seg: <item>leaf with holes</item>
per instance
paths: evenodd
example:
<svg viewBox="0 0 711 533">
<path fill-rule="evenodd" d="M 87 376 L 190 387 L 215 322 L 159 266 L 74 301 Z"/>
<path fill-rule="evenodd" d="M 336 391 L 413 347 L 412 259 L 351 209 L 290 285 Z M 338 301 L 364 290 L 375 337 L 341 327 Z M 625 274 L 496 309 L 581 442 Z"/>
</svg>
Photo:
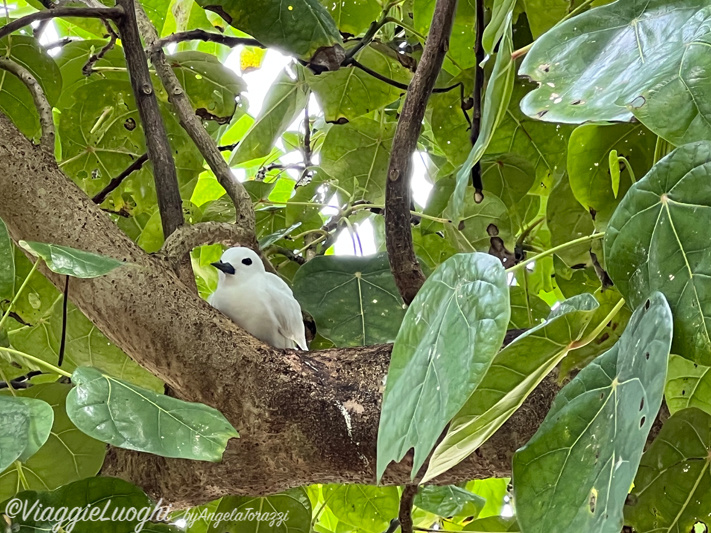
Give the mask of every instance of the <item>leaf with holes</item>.
<svg viewBox="0 0 711 533">
<path fill-rule="evenodd" d="M 218 531 L 226 533 L 263 533 L 273 531 L 284 531 L 290 533 L 310 533 L 312 510 L 311 503 L 304 488 L 295 488 L 281 493 L 263 497 L 235 496 L 226 496 L 221 499 L 217 508 L 215 516 L 220 516 L 221 512 L 225 518 L 234 512 L 233 516 L 238 517 L 235 521 L 224 520 L 221 526 L 219 522 L 211 524 L 207 531 Z M 268 526 L 271 522 L 252 518 L 240 520 L 240 516 L 253 517 L 257 511 L 266 517 L 274 517 L 274 526 Z M 277 523 L 278 517 L 283 517 L 283 521 Z"/>
<path fill-rule="evenodd" d="M 426 281 L 409 307 L 393 347 L 378 433 L 377 476 L 379 480 L 390 461 L 399 461 L 411 448 L 415 448 L 412 472 L 414 478 L 449 421 L 461 408 L 483 378 L 502 343 L 510 316 L 509 295 L 505 272 L 499 260 L 487 253 L 456 254 L 440 265 Z"/>
<path fill-rule="evenodd" d="M 591 294 L 583 294 L 564 301 L 551 313 L 547 321 L 527 331 L 498 353 L 480 384 L 451 422 L 444 440 L 436 447 L 422 482 L 432 479 L 450 469 L 470 455 L 489 439 L 522 404 L 527 397 L 566 355 L 569 350 L 579 346 L 583 333 L 599 305 Z"/>
<path fill-rule="evenodd" d="M 352 200 L 367 200 L 374 203 L 382 203 L 385 197 L 385 181 L 390 155 L 390 150 L 395 132 L 395 123 L 377 121 L 364 117 L 360 117 L 344 125 L 333 125 L 324 139 L 321 151 L 321 166 L 328 175 L 338 179 L 338 185 L 353 195 Z"/>
<path fill-rule="evenodd" d="M 653 291 L 660 291 L 667 297 L 674 315 L 674 337 L 673 352 L 707 366 L 711 366 L 711 253 L 706 232 L 699 229 L 711 226 L 711 142 L 699 142 L 680 147 L 656 164 L 645 177 L 632 186 L 611 218 L 605 238 L 605 255 L 608 272 L 618 289 L 631 306 L 637 306 Z"/>
<path fill-rule="evenodd" d="M 519 69 L 519 74 L 540 83 L 539 88 L 530 93 L 522 102 L 523 112 L 550 122 L 581 123 L 588 121 L 629 121 L 633 115 L 655 133 L 676 145 L 711 137 L 711 108 L 707 103 L 710 95 L 707 80 L 711 74 L 711 64 L 708 60 L 708 48 L 711 41 L 711 29 L 706 21 L 709 15 L 707 0 L 621 0 L 614 3 L 592 9 L 563 23 L 536 40 Z M 614 47 L 615 53 L 610 55 L 610 47 Z"/>
<path fill-rule="evenodd" d="M 348 66 L 333 72 L 326 72 L 316 75 L 305 69 L 307 82 L 314 92 L 324 112 L 324 117 L 327 122 L 336 122 L 350 120 L 382 108 L 400 98 L 407 91 L 392 86 L 353 66 Z M 374 42 L 356 54 L 355 59 L 360 63 L 386 77 L 407 86 L 413 74 L 398 61 L 398 54 L 384 45 Z"/>
<path fill-rule="evenodd" d="M 601 231 L 605 230 L 610 217 L 632 183 L 628 169 L 622 172 L 623 180 L 618 183 L 618 193 L 615 193 L 614 186 L 609 169 L 609 153 L 614 149 L 630 163 L 635 176 L 643 176 L 653 165 L 656 137 L 640 124 L 599 125 L 593 124 L 580 126 L 573 131 L 569 141 L 567 166 L 571 190 L 583 207 L 594 215 L 595 226 Z"/>
<path fill-rule="evenodd" d="M 642 458 L 625 510 L 625 520 L 638 533 L 662 532 L 669 533 L 682 533 L 708 530 L 711 525 L 711 516 L 708 511 L 711 506 L 711 415 L 695 408 L 681 410 L 667 420 L 652 444 Z"/>
<path fill-rule="evenodd" d="M 67 397 L 66 408 L 71 421 L 85 433 L 97 439 L 119 447 L 151 453 L 165 457 L 191 459 L 216 462 L 220 460 L 230 438 L 238 437 L 238 433 L 217 410 L 202 404 L 186 402 L 144 389 L 127 382 L 113 378 L 92 367 L 79 367 L 72 373 L 72 382 L 76 385 Z"/>
<path fill-rule="evenodd" d="M 284 71 L 271 86 L 266 96 L 261 110 L 256 120 L 240 143 L 230 159 L 230 166 L 266 156 L 270 153 L 275 142 L 302 112 L 308 101 L 309 90 L 303 78 L 302 70 L 298 69 L 298 79 L 292 79 L 288 72 Z"/>
<path fill-rule="evenodd" d="M 62 77 L 59 69 L 53 59 L 35 38 L 19 35 L 13 35 L 0 40 L 0 57 L 7 58 L 17 63 L 29 71 L 35 78 L 41 86 L 50 105 L 54 105 L 57 101 L 62 89 Z M 0 110 L 11 119 L 24 135 L 35 140 L 39 139 L 40 133 L 39 116 L 32 96 L 26 86 L 19 78 L 7 71 L 0 69 Z"/>
<path fill-rule="evenodd" d="M 669 362 L 667 382 L 665 388 L 665 400 L 671 414 L 690 407 L 696 407 L 711 415 L 711 367 L 700 365 L 677 355 L 672 355 Z"/>
<path fill-rule="evenodd" d="M 471 181 L 471 170 L 484 154 L 498 125 L 507 112 L 513 88 L 515 77 L 515 65 L 511 55 L 513 46 L 511 25 L 510 23 L 511 15 L 508 16 L 506 24 L 506 30 L 500 43 L 494 67 L 484 95 L 482 110 L 481 128 L 476 141 L 463 165 L 457 173 L 456 186 L 453 196 L 452 209 L 453 219 L 458 220 L 464 207 L 466 188 Z"/>
<path fill-rule="evenodd" d="M 92 278 L 105 275 L 117 268 L 126 265 L 127 263 L 109 257 L 64 246 L 28 241 L 19 241 L 20 246 L 36 257 L 42 259 L 49 269 L 56 273 L 81 278 Z"/>
<path fill-rule="evenodd" d="M 392 342 L 396 337 L 405 313 L 404 306 L 392 275 L 386 252 L 371 257 L 318 256 L 301 267 L 294 278 L 294 295 L 306 311 L 314 317 L 319 333 L 339 346 L 358 346 Z"/>
<path fill-rule="evenodd" d="M 544 421 L 529 442 L 513 456 L 513 479 L 517 518 L 522 531 L 548 531 L 552 533 L 575 531 L 593 531 L 601 533 L 619 533 L 622 527 L 624 503 L 639 463 L 646 440 L 662 401 L 668 356 L 672 338 L 672 315 L 663 294 L 655 292 L 636 309 L 627 328 L 616 345 L 585 368 L 559 392 Z"/>
<path fill-rule="evenodd" d="M 65 399 L 71 387 L 63 384 L 53 383 L 35 385 L 25 390 L 17 391 L 19 397 L 44 401 L 51 406 L 54 413 L 52 428 L 47 441 L 34 455 L 22 463 L 17 463 L 0 474 L 0 502 L 12 497 L 25 482 L 28 490 L 52 490 L 62 485 L 81 479 L 96 475 L 103 463 L 106 451 L 106 445 L 88 436 L 75 427 L 68 417 L 65 410 Z"/>
<path fill-rule="evenodd" d="M 484 252 L 489 250 L 492 236 L 498 235 L 509 249 L 513 249 L 514 241 L 514 231 L 507 207 L 502 200 L 492 193 L 485 192 L 483 200 L 477 203 L 473 187 L 469 186 L 465 192 L 465 198 L 460 211 L 460 219 L 458 224 L 445 224 L 445 233 L 456 245 L 460 251 L 479 251 Z M 454 196 L 444 214 L 451 219 L 454 219 L 452 206 L 454 202 Z"/>
<path fill-rule="evenodd" d="M 398 516 L 399 498 L 397 487 L 391 486 L 347 485 L 325 485 L 324 490 L 324 498 L 328 507 L 339 520 L 356 528 L 362 529 L 368 533 L 380 533 L 387 529 L 391 519 Z"/>
</svg>

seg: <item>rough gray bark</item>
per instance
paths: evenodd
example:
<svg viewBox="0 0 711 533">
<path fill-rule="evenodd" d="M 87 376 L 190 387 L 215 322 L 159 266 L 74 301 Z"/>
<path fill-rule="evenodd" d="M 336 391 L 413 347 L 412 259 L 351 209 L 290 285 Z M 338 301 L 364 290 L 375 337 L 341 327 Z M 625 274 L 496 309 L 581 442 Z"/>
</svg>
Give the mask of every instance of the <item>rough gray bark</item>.
<svg viewBox="0 0 711 533">
<path fill-rule="evenodd" d="M 75 279 L 72 284 L 72 300 L 93 323 L 134 360 L 164 380 L 178 398 L 208 404 L 222 411 L 242 436 L 230 442 L 221 464 L 166 459 L 113 448 L 102 473 L 128 479 L 151 493 L 179 506 L 195 505 L 226 494 L 265 494 L 314 483 L 375 483 L 376 438 L 383 379 L 389 362 L 390 345 L 303 353 L 272 349 L 256 340 L 187 289 L 173 273 L 165 260 L 145 254 L 78 188 L 58 168 L 53 158 L 25 139 L 7 118 L 0 114 L 0 213 L 13 238 L 56 243 L 110 256 L 136 264 L 95 279 Z M 520 410 L 477 453 L 437 481 L 443 483 L 461 482 L 470 479 L 510 475 L 511 454 L 529 439 L 543 419 L 558 388 L 552 378 L 543 383 Z M 403 484 L 409 481 L 408 460 L 388 468 L 383 482 Z M 62 279 L 46 273 L 57 286 Z"/>
</svg>

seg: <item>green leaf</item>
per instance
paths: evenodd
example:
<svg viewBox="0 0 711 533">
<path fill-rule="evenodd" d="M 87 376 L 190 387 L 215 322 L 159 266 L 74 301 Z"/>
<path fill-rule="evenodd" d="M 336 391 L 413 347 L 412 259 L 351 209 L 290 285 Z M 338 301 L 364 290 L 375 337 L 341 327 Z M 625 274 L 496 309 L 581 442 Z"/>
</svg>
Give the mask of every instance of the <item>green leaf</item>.
<svg viewBox="0 0 711 533">
<path fill-rule="evenodd" d="M 168 61 L 198 114 L 204 117 L 213 117 L 219 123 L 229 122 L 237 108 L 237 100 L 241 92 L 245 90 L 246 86 L 242 79 L 231 70 L 224 66 L 215 56 L 197 51 L 187 51 L 176 53 L 167 57 Z"/>
<path fill-rule="evenodd" d="M 599 305 L 591 294 L 583 294 L 564 301 L 552 312 L 547 321 L 527 331 L 498 353 L 480 384 L 451 422 L 444 440 L 437 446 L 431 458 L 423 482 L 433 478 L 450 469 L 470 455 L 489 439 L 522 404 L 528 396 L 538 385 L 578 343 Z"/>
<path fill-rule="evenodd" d="M 484 506 L 486 502 L 485 499 L 467 490 L 454 485 L 440 486 L 429 485 L 420 487 L 418 492 L 414 500 L 414 505 L 422 509 L 443 517 L 463 516 L 468 517 L 476 517 Z"/>
<path fill-rule="evenodd" d="M 537 40 L 523 61 L 519 73 L 539 83 L 539 87 L 523 99 L 522 108 L 525 113 L 551 122 L 580 123 L 587 121 L 629 121 L 633 115 L 655 133 L 676 145 L 711 137 L 711 109 L 704 104 L 709 95 L 706 83 L 709 71 L 707 44 L 711 31 L 704 21 L 708 4 L 703 0 L 621 0 L 611 4 L 595 8 L 564 22 Z M 610 47 L 614 47 L 614 57 L 609 54 Z"/>
<path fill-rule="evenodd" d="M 600 230 L 604 230 L 620 200 L 615 192 L 615 187 L 609 171 L 611 163 L 609 154 L 611 150 L 615 150 L 629 161 L 636 176 L 644 175 L 652 166 L 656 141 L 656 137 L 640 124 L 598 125 L 582 125 L 573 131 L 569 141 L 567 166 L 572 193 L 585 209 L 594 213 L 595 226 Z M 619 164 L 616 159 L 619 196 L 624 196 L 632 183 L 628 172 L 624 172 L 625 178 L 619 191 Z"/>
<path fill-rule="evenodd" d="M 109 257 L 64 246 L 28 241 L 19 241 L 20 246 L 36 257 L 41 258 L 50 270 L 56 273 L 81 278 L 95 278 L 106 274 L 127 263 Z"/>
<path fill-rule="evenodd" d="M 268 155 L 271 151 L 276 141 L 301 113 L 307 104 L 309 92 L 300 69 L 298 78 L 293 80 L 286 69 L 271 86 L 266 96 L 259 115 L 230 158 L 230 166 Z"/>
<path fill-rule="evenodd" d="M 509 286 L 510 298 L 511 316 L 508 329 L 528 329 L 538 325 L 545 321 L 550 314 L 551 308 L 539 297 L 534 294 L 532 294 L 521 286 Z"/>
<path fill-rule="evenodd" d="M 498 532 L 516 532 L 520 531 L 515 517 L 493 516 L 478 519 L 471 522 L 464 527 L 462 531 L 470 531 L 479 533 Z"/>
<path fill-rule="evenodd" d="M 672 336 L 672 318 L 670 310 L 662 293 L 654 292 L 634 313 L 627 328 L 616 345 L 585 368 L 558 394 L 544 421 L 529 442 L 513 456 L 513 480 L 517 519 L 523 531 L 595 531 L 601 533 L 619 533 L 623 523 L 622 509 L 641 457 L 645 442 L 661 404 L 668 357 Z"/>
<path fill-rule="evenodd" d="M 576 4 L 581 3 L 574 0 L 524 0 L 523 4 L 525 8 L 527 20 L 533 37 L 537 38 L 552 28 L 565 16 L 570 14 Z"/>
<path fill-rule="evenodd" d="M 487 254 L 456 254 L 443 263 L 427 280 L 409 307 L 393 348 L 383 403 L 378 436 L 377 475 L 379 480 L 391 460 L 399 461 L 411 448 L 415 448 L 412 477 L 417 473 L 448 422 L 464 404 L 486 373 L 503 340 L 510 315 L 508 287 L 504 270 L 499 260 Z"/>
<path fill-rule="evenodd" d="M 69 419 L 65 411 L 65 399 L 71 387 L 63 384 L 52 383 L 35 385 L 25 390 L 17 391 L 19 397 L 41 400 L 50 405 L 55 413 L 51 431 L 47 441 L 34 455 L 21 464 L 17 463 L 0 474 L 0 502 L 14 496 L 23 485 L 21 479 L 26 483 L 29 490 L 52 490 L 71 482 L 96 475 L 103 463 L 106 451 L 106 445 L 82 433 Z"/>
<path fill-rule="evenodd" d="M 25 462 L 37 452 L 47 441 L 50 435 L 54 419 L 54 413 L 52 407 L 44 401 L 39 399 L 18 396 L 14 397 L 0 397 L 0 403 L 7 402 L 12 402 L 25 404 L 28 408 L 30 426 L 26 446 L 19 458 L 20 462 Z"/>
<path fill-rule="evenodd" d="M 592 235 L 594 231 L 594 223 L 590 213 L 575 199 L 567 176 L 563 175 L 555 185 L 548 199 L 546 213 L 546 222 L 550 231 L 550 243 L 552 247 L 558 246 L 582 237 Z M 556 254 L 567 266 L 572 266 L 589 264 L 591 246 L 590 242 L 564 248 Z"/>
<path fill-rule="evenodd" d="M 516 154 L 499 154 L 495 156 L 485 155 L 481 161 L 481 177 L 484 188 L 484 195 L 493 194 L 500 198 L 506 206 L 516 230 L 523 228 L 528 220 L 537 214 L 539 205 L 533 197 L 525 198 L 535 182 L 535 169 L 529 161 Z M 532 200 L 535 204 L 536 208 L 532 210 L 529 204 Z"/>
<path fill-rule="evenodd" d="M 490 54 L 494 53 L 496 45 L 504 34 L 512 12 L 513 11 L 517 0 L 494 0 L 490 20 L 484 29 L 482 40 L 482 45 L 486 53 Z"/>
<path fill-rule="evenodd" d="M 76 385 L 67 398 L 67 412 L 72 421 L 84 432 L 97 439 L 119 447 L 152 453 L 166 457 L 192 459 L 216 462 L 220 460 L 229 439 L 239 435 L 218 410 L 201 404 L 186 402 L 150 391 L 111 377 L 92 367 L 80 367 L 73 372 L 72 381 Z"/>
<path fill-rule="evenodd" d="M 397 100 L 406 92 L 382 81 L 354 66 L 347 66 L 332 72 L 326 72 L 316 75 L 305 69 L 307 83 L 313 90 L 324 113 L 324 117 L 327 122 L 340 122 L 344 119 L 350 120 L 379 109 Z M 378 43 L 373 43 L 356 54 L 355 58 L 358 62 L 388 78 L 407 85 L 411 81 L 412 73 L 398 61 L 398 54 L 388 47 Z M 344 4 L 336 2 L 334 6 Z"/>
<path fill-rule="evenodd" d="M 0 300 L 5 299 L 10 300 L 14 294 L 15 288 L 15 266 L 13 245 L 5 224 L 0 218 Z"/>
<path fill-rule="evenodd" d="M 506 205 L 494 194 L 485 191 L 483 200 L 477 204 L 473 187 L 467 186 L 464 198 L 460 208 L 458 224 L 446 224 L 445 233 L 457 246 L 460 251 L 488 251 L 490 247 L 491 236 L 497 234 L 509 248 L 513 248 L 513 229 Z M 456 201 L 454 195 L 445 213 L 449 219 L 455 219 L 453 205 Z M 493 234 L 488 231 L 490 227 L 495 227 L 497 231 Z"/>
<path fill-rule="evenodd" d="M 318 332 L 338 346 L 360 346 L 392 342 L 396 337 L 405 314 L 404 305 L 391 272 L 387 254 L 381 253 L 371 257 L 319 256 L 309 261 L 298 270 L 294 278 L 293 291 L 298 301 L 315 319 Z"/>
<path fill-rule="evenodd" d="M 698 230 L 711 223 L 711 142 L 698 142 L 678 148 L 656 164 L 646 176 L 630 188 L 610 221 L 605 238 L 605 253 L 607 269 L 617 288 L 631 306 L 637 306 L 652 291 L 659 290 L 667 297 L 674 315 L 674 337 L 673 352 L 705 365 L 711 365 L 711 339 L 709 335 L 711 308 L 711 280 L 706 276 L 711 260 L 706 252 L 708 245 L 706 233 Z"/>
<path fill-rule="evenodd" d="M 54 105 L 57 101 L 62 89 L 62 79 L 59 69 L 54 61 L 36 39 L 28 36 L 18 35 L 13 35 L 0 40 L 0 57 L 5 57 L 17 63 L 29 71 L 35 78 L 41 86 L 50 105 Z M 19 78 L 4 70 L 0 70 L 0 110 L 11 119 L 22 133 L 29 138 L 37 140 L 41 134 L 38 113 L 32 96 L 26 86 Z"/>
<path fill-rule="evenodd" d="M 629 504 L 625 506 L 625 519 L 638 533 L 659 532 L 677 533 L 698 531 L 694 526 L 700 522 L 701 531 L 708 528 L 711 502 L 711 471 L 709 467 L 711 460 L 711 415 L 695 408 L 681 410 L 667 420 L 652 444 L 642 458 L 629 499 Z"/>
<path fill-rule="evenodd" d="M 216 512 L 229 514 L 235 512 L 233 516 L 238 517 L 236 521 L 224 522 L 218 526 L 211 527 L 208 531 L 218 531 L 226 533 L 275 533 L 283 531 L 290 533 L 310 533 L 312 510 L 310 501 L 306 492 L 303 488 L 295 488 L 282 493 L 266 497 L 254 497 L 226 496 L 221 499 Z"/>
<path fill-rule="evenodd" d="M 374 203 L 383 203 L 385 196 L 385 178 L 389 162 L 390 150 L 395 132 L 395 124 L 383 121 L 379 122 L 365 117 L 360 117 L 344 125 L 333 125 L 324 139 L 321 151 L 321 166 L 328 175 L 338 179 L 338 185 L 353 194 L 352 200 L 367 200 Z"/>
<path fill-rule="evenodd" d="M 479 519 L 501 515 L 505 504 L 505 500 L 508 496 L 509 490 L 510 478 L 489 478 L 469 481 L 465 486 L 465 489 L 482 497 L 486 500 L 486 504 L 478 515 Z"/>
<path fill-rule="evenodd" d="M 690 407 L 696 407 L 711 415 L 711 367 L 703 366 L 676 355 L 672 355 L 669 360 L 668 375 L 665 390 L 665 400 L 671 414 Z"/>
<path fill-rule="evenodd" d="M 293 0 L 286 2 L 275 0 L 257 0 L 247 4 L 234 0 L 197 0 L 198 4 L 205 9 L 217 13 L 232 26 L 250 35 L 266 46 L 284 50 L 308 61 L 322 48 L 327 48 L 325 52 L 334 55 L 341 49 L 342 40 L 334 21 L 326 9 L 316 0 Z M 340 59 L 335 64 L 340 64 Z"/>
<path fill-rule="evenodd" d="M 340 31 L 344 33 L 348 33 L 355 36 L 360 34 L 367 30 L 372 22 L 376 20 L 381 12 L 382 8 L 377 0 L 357 0 L 350 2 L 334 2 L 327 0 L 321 0 L 321 3 L 324 7 L 331 15 Z"/>
<path fill-rule="evenodd" d="M 443 93 L 432 93 L 428 102 L 426 117 L 432 130 L 432 134 L 437 145 L 442 152 L 453 165 L 461 165 L 466 159 L 472 147 L 470 137 L 470 123 L 461 107 L 461 93 L 457 88 Z M 473 73 L 468 70 L 450 81 L 448 85 L 460 82 L 466 87 L 474 77 Z"/>
<path fill-rule="evenodd" d="M 507 112 L 513 88 L 515 77 L 515 64 L 511 57 L 513 45 L 510 20 L 512 15 L 508 15 L 506 25 L 506 30 L 501 41 L 492 73 L 485 92 L 483 103 L 480 133 L 465 162 L 457 174 L 457 181 L 452 203 L 454 219 L 458 220 L 463 208 L 466 187 L 471 181 L 471 170 L 484 154 L 499 123 Z"/>
<path fill-rule="evenodd" d="M 28 446 L 30 442 L 30 406 L 23 402 L 2 396 L 0 396 L 0 422 L 2 425 L 3 431 L 0 437 L 0 471 L 4 470 L 16 461 L 21 456 Z"/>
<path fill-rule="evenodd" d="M 608 160 L 612 191 L 615 199 L 617 199 L 619 193 L 620 181 L 620 177 L 621 171 L 619 158 L 617 150 L 613 150 L 610 151 Z"/>
<path fill-rule="evenodd" d="M 472 52 L 475 42 L 474 30 L 476 18 L 475 0 L 463 0 L 457 3 L 454 22 L 447 52 L 447 58 L 460 70 L 472 67 L 476 64 L 476 57 Z M 414 27 L 420 34 L 425 35 L 429 34 L 435 7 L 435 0 L 414 0 L 412 9 L 414 21 Z"/>
<path fill-rule="evenodd" d="M 391 519 L 398 516 L 399 502 L 399 495 L 397 487 L 393 486 L 343 485 L 325 485 L 324 490 L 324 498 L 328 507 L 338 519 L 356 528 L 361 529 L 368 533 L 381 533 L 387 529 Z"/>
</svg>

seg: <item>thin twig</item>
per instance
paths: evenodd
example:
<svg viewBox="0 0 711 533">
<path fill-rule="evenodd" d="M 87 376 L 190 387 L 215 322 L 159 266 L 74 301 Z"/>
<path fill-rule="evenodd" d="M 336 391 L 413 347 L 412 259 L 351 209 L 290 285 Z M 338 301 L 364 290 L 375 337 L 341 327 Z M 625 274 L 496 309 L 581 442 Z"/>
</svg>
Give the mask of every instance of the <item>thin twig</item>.
<svg viewBox="0 0 711 533">
<path fill-rule="evenodd" d="M 392 147 L 386 182 L 385 224 L 386 242 L 391 268 L 400 293 L 407 305 L 411 302 L 424 282 L 425 278 L 414 251 L 410 224 L 411 220 L 411 167 L 412 155 L 416 148 L 427 103 L 442 65 L 448 47 L 456 6 L 456 0 L 437 0 L 433 16 L 431 29 L 421 59 L 408 90 L 398 123 Z"/>
<path fill-rule="evenodd" d="M 183 42 L 193 40 L 199 40 L 209 42 L 214 42 L 231 48 L 241 45 L 265 48 L 265 46 L 255 39 L 249 38 L 234 37 L 216 33 L 208 32 L 201 29 L 195 29 L 187 31 L 175 33 L 158 40 L 149 46 L 147 52 L 151 54 L 161 49 L 169 44 Z"/>
<path fill-rule="evenodd" d="M 304 108 L 304 128 L 303 151 L 302 149 L 303 157 L 303 169 L 299 179 L 297 182 L 296 187 L 304 185 L 306 180 L 310 177 L 311 173 L 308 169 L 312 164 L 312 160 L 311 131 L 309 109 L 308 100 Z"/>
<path fill-rule="evenodd" d="M 46 50 L 51 50 L 57 48 L 61 48 L 73 42 L 73 38 L 67 37 L 43 46 Z"/>
<path fill-rule="evenodd" d="M 40 145 L 43 150 L 50 154 L 54 154 L 55 136 L 55 132 L 53 119 L 52 108 L 47 99 L 42 88 L 36 79 L 29 70 L 19 64 L 8 58 L 0 58 L 0 69 L 5 70 L 18 77 L 25 85 L 32 95 L 33 100 L 38 112 L 41 129 L 41 138 Z"/>
<path fill-rule="evenodd" d="M 171 235 L 176 229 L 184 224 L 184 220 L 176 170 L 170 145 L 151 80 L 146 58 L 142 46 L 136 19 L 133 0 L 118 0 L 118 4 L 125 10 L 125 15 L 118 23 L 127 66 L 146 141 L 148 157 L 152 163 L 157 196 L 164 237 Z"/>
<path fill-rule="evenodd" d="M 49 10 L 36 12 L 17 19 L 0 28 L 0 39 L 34 22 L 55 18 L 65 18 L 69 17 L 82 18 L 94 18 L 114 20 L 119 20 L 124 14 L 124 9 L 120 6 L 108 8 L 88 7 L 60 7 Z"/>
<path fill-rule="evenodd" d="M 345 60 L 343 66 L 351 65 L 360 69 L 377 79 L 392 86 L 405 91 L 410 90 L 411 84 L 410 85 L 402 83 L 387 77 L 373 70 L 359 62 L 353 58 Z M 461 82 L 450 86 L 439 88 L 434 88 L 430 91 L 433 93 L 445 93 L 461 86 Z"/>
<path fill-rule="evenodd" d="M 110 40 L 107 43 L 97 54 L 93 54 L 82 68 L 82 72 L 84 76 L 90 76 L 93 70 L 94 65 L 110 51 L 114 46 L 118 37 L 108 21 L 104 20 L 104 23 Z"/>
<path fill-rule="evenodd" d="M 148 154 L 144 153 L 130 164 L 127 168 L 114 178 L 98 193 L 92 198 L 92 201 L 97 204 L 101 204 L 109 194 L 119 187 L 126 177 L 135 172 L 141 169 L 148 160 Z"/>
<path fill-rule="evenodd" d="M 62 326 L 58 361 L 57 366 L 61 367 L 64 359 L 66 343 L 67 322 L 68 300 L 69 284 L 70 276 L 66 275 L 65 278 L 65 283 L 63 295 L 62 314 Z"/>
<path fill-rule="evenodd" d="M 473 113 L 471 125 L 470 139 L 472 146 L 475 145 L 480 134 L 482 110 L 481 111 L 482 97 L 482 92 L 484 81 L 484 70 L 481 64 L 484 59 L 484 51 L 482 42 L 484 29 L 484 0 L 476 0 L 476 6 L 475 54 L 476 57 L 475 76 L 473 94 Z M 483 200 L 483 185 L 481 173 L 481 162 L 478 160 L 471 170 L 471 177 L 476 197 L 479 201 Z"/>
</svg>

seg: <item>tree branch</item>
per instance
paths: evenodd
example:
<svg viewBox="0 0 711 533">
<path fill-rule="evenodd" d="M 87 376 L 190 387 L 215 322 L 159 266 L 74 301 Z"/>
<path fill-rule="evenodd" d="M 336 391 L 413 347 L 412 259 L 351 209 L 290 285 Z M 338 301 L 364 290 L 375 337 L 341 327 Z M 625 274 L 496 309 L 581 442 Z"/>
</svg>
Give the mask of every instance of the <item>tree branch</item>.
<svg viewBox="0 0 711 533">
<path fill-rule="evenodd" d="M 131 163 L 127 168 L 114 178 L 98 193 L 92 198 L 92 201 L 97 204 L 101 204 L 109 194 L 119 187 L 124 180 L 126 178 L 131 174 L 141 169 L 148 160 L 148 153 L 144 153 Z"/>
<path fill-rule="evenodd" d="M 123 7 L 117 6 L 112 8 L 96 7 L 59 7 L 49 10 L 36 12 L 17 19 L 0 28 L 0 39 L 34 22 L 56 18 L 78 17 L 81 18 L 94 18 L 114 20 L 119 20 L 124 14 Z"/>
<path fill-rule="evenodd" d="M 189 100 L 172 69 L 169 65 L 162 50 L 158 49 L 150 53 L 151 61 L 159 78 L 167 91 L 169 100 L 173 105 L 181 124 L 193 141 L 203 156 L 219 182 L 232 200 L 236 209 L 236 223 L 255 236 L 255 216 L 250 196 L 240 182 L 235 178 L 217 146 L 203 126 L 200 120 L 196 115 Z M 158 34 L 140 5 L 136 1 L 136 14 L 140 30 L 146 43 L 151 47 L 158 42 Z M 251 239 L 250 247 L 258 249 L 256 236 Z"/>
<path fill-rule="evenodd" d="M 409 88 L 398 123 L 393 143 L 387 176 L 385 220 L 386 232 L 386 243 L 391 267 L 396 283 L 404 301 L 409 304 L 425 281 L 425 277 L 415 255 L 412 238 L 410 209 L 411 201 L 411 158 L 416 148 L 428 99 L 431 93 L 440 70 L 447 50 L 453 22 L 456 5 L 456 0 L 437 0 L 432 20 L 432 24 L 422 57 Z"/>
<path fill-rule="evenodd" d="M 52 108 L 47 99 L 41 86 L 31 72 L 19 64 L 8 58 L 0 58 L 0 69 L 5 70 L 18 77 L 25 85 L 30 92 L 38 112 L 41 129 L 41 137 L 40 144 L 41 148 L 51 154 L 54 154 L 55 140 L 55 132 L 53 119 Z"/>
<path fill-rule="evenodd" d="M 475 144 L 480 134 L 481 118 L 482 89 L 484 82 L 484 70 L 481 64 L 484 59 L 484 51 L 482 42 L 483 38 L 484 24 L 484 0 L 476 0 L 476 6 L 475 57 L 476 55 L 475 76 L 473 94 L 473 113 L 470 136 L 471 144 Z M 483 199 L 483 185 L 481 173 L 481 164 L 479 160 L 471 169 L 472 184 L 476 192 L 477 198 Z"/>
<path fill-rule="evenodd" d="M 401 495 L 398 518 L 400 523 L 401 533 L 413 533 L 413 529 L 412 510 L 415 496 L 417 495 L 418 489 L 418 485 L 414 484 L 406 484 Z"/>
<path fill-rule="evenodd" d="M 153 87 L 145 55 L 142 48 L 133 4 L 133 0 L 116 0 L 124 10 L 126 15 L 118 21 L 118 25 L 134 95 L 144 131 L 146 141 L 148 158 L 152 164 L 159 209 L 165 238 L 171 235 L 176 229 L 184 224 L 182 205 L 175 166 L 170 145 Z"/>
<path fill-rule="evenodd" d="M 87 77 L 91 75 L 94 64 L 102 58 L 103 58 L 105 54 L 109 52 L 114 46 L 118 37 L 108 21 L 104 20 L 105 27 L 106 27 L 109 40 L 105 46 L 96 54 L 92 54 L 86 63 L 82 68 L 83 75 Z"/>
<path fill-rule="evenodd" d="M 175 33 L 156 41 L 150 45 L 147 51 L 150 55 L 169 44 L 193 40 L 198 40 L 217 43 L 231 48 L 241 45 L 265 48 L 265 46 L 255 39 L 249 38 L 234 37 L 216 33 L 208 32 L 201 29 L 197 29 Z"/>
<path fill-rule="evenodd" d="M 185 258 L 193 249 L 199 246 L 214 244 L 221 244 L 227 246 L 234 246 L 245 245 L 251 237 L 247 231 L 237 225 L 217 222 L 205 222 L 192 225 L 182 226 L 166 239 L 161 250 L 160 254 L 170 261 L 175 262 Z"/>
</svg>

